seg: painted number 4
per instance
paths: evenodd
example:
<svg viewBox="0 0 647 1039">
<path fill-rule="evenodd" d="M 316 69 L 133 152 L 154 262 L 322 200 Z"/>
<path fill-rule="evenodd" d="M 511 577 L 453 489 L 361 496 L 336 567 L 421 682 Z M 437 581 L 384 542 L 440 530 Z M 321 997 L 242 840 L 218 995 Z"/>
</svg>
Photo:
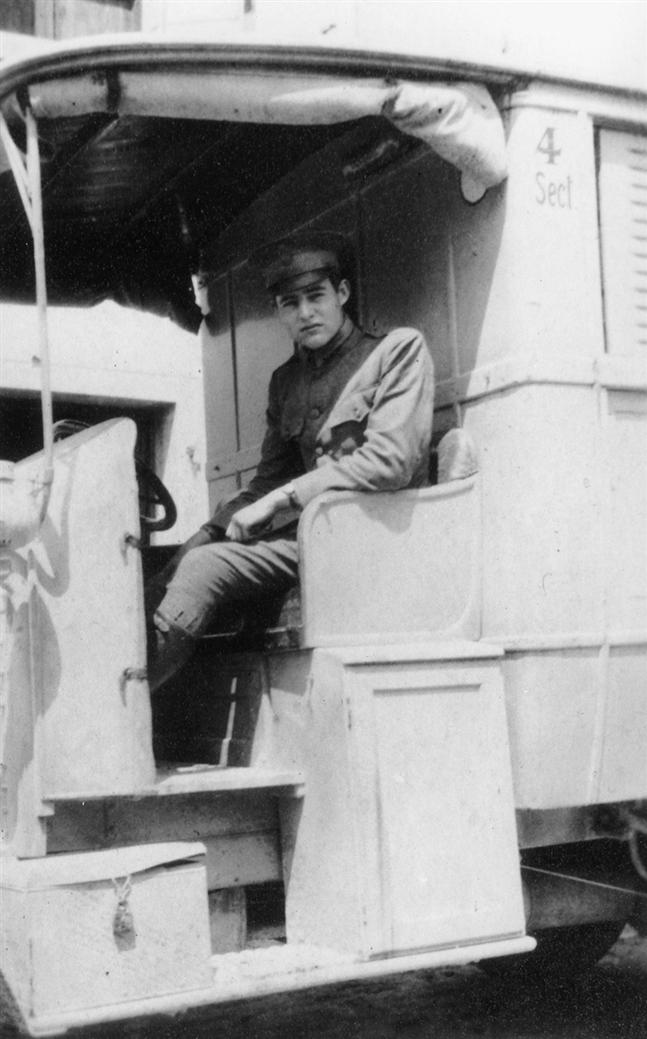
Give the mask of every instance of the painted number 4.
<svg viewBox="0 0 647 1039">
<path fill-rule="evenodd" d="M 561 149 L 557 148 L 555 142 L 555 127 L 549 127 L 544 131 L 536 150 L 546 156 L 546 161 L 548 164 L 555 165 L 558 156 L 561 155 Z"/>
<path fill-rule="evenodd" d="M 570 210 L 574 208 L 574 191 L 572 177 L 562 169 L 548 173 L 544 167 L 535 173 L 535 180 L 536 190 L 535 199 L 538 205 L 553 209 Z M 562 154 L 562 150 L 556 146 L 556 131 L 554 127 L 547 127 L 541 137 L 537 146 L 537 151 L 544 156 L 547 165 L 558 165 L 558 157 Z"/>
</svg>

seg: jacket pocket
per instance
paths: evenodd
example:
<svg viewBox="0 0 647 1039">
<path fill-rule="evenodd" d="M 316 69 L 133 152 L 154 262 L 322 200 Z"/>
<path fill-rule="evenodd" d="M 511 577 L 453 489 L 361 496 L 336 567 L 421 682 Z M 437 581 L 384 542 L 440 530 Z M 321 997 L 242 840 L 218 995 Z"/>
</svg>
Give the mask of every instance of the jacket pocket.
<svg viewBox="0 0 647 1039">
<path fill-rule="evenodd" d="M 366 426 L 371 408 L 371 404 L 366 395 L 367 391 L 357 391 L 341 399 L 335 406 L 327 424 L 327 428 L 322 437 L 323 446 L 327 454 L 335 459 L 351 453 L 364 443 Z"/>
</svg>

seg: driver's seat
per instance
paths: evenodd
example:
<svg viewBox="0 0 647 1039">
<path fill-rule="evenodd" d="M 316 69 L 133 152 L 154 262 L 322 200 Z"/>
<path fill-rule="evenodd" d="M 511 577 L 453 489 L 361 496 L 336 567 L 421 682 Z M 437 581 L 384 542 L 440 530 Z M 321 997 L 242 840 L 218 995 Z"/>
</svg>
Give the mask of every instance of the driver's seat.
<svg viewBox="0 0 647 1039">
<path fill-rule="evenodd" d="M 211 641 L 214 647 L 218 641 L 228 650 L 250 649 L 261 650 L 284 650 L 300 648 L 302 641 L 301 588 L 296 586 L 282 596 L 258 601 L 252 611 L 233 608 L 227 615 L 219 617 L 218 626 L 204 634 L 203 639 Z M 443 484 L 472 477 L 478 472 L 478 457 L 472 437 L 465 429 L 454 428 L 443 435 L 437 447 L 432 449 L 431 470 L 435 477 L 430 483 Z"/>
</svg>

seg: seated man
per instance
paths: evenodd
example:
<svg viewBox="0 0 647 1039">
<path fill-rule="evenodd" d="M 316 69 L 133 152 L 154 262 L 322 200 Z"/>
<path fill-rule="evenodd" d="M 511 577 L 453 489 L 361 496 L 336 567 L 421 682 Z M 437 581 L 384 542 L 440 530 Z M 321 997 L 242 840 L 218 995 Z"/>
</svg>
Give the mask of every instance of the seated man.
<svg viewBox="0 0 647 1039">
<path fill-rule="evenodd" d="M 258 257 L 278 318 L 296 346 L 293 356 L 274 372 L 270 383 L 267 423 L 258 470 L 248 488 L 219 504 L 210 520 L 179 550 L 163 579 L 172 574 L 155 614 L 148 679 L 152 691 L 165 681 L 190 657 L 196 640 L 224 608 L 252 602 L 285 592 L 299 580 L 295 513 L 320 493 L 330 490 L 381 491 L 420 486 L 427 482 L 433 409 L 433 365 L 422 335 L 413 329 L 401 328 L 377 338 L 356 327 L 344 310 L 352 292 L 347 276 L 348 245 L 342 236 L 325 232 L 302 232 L 265 248 Z"/>
</svg>

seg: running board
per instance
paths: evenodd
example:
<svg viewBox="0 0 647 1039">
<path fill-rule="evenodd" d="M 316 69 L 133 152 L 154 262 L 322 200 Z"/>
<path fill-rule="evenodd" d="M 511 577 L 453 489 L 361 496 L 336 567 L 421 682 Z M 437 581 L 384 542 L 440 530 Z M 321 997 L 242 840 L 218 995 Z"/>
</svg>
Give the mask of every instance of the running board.
<svg viewBox="0 0 647 1039">
<path fill-rule="evenodd" d="M 81 1029 L 122 1021 L 183 1013 L 200 1010 L 203 1017 L 205 1008 L 285 992 L 343 983 L 354 980 L 365 980 L 407 972 L 476 963 L 483 959 L 531 952 L 535 947 L 535 940 L 529 937 L 517 937 L 456 948 L 448 948 L 362 962 L 329 949 L 303 945 L 294 947 L 282 946 L 251 950 L 211 957 L 215 983 L 209 988 L 66 1013 L 40 1016 L 29 1021 L 29 1034 L 33 1036 L 54 1036 L 73 1028 Z"/>
</svg>

